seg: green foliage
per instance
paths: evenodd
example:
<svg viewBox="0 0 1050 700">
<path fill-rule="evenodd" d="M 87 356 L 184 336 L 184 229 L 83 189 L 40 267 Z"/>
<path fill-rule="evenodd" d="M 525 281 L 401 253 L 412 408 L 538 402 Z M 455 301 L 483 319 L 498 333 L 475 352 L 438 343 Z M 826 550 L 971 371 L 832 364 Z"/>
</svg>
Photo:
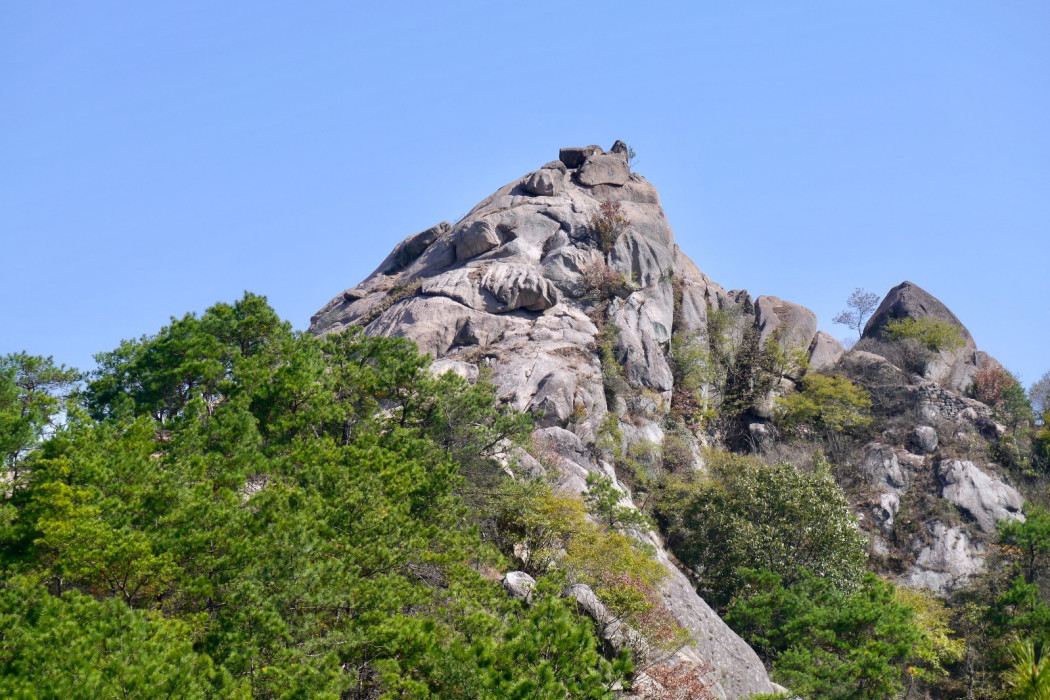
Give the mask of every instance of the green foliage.
<svg viewBox="0 0 1050 700">
<path fill-rule="evenodd" d="M 758 565 L 782 577 L 789 586 L 807 569 L 846 592 L 857 586 L 867 555 L 867 543 L 825 462 L 820 462 L 816 471 L 809 474 L 790 464 L 768 465 L 750 457 L 720 453 L 709 454 L 710 479 L 699 484 L 685 502 L 680 525 L 669 531 L 669 540 L 679 558 L 694 571 L 700 594 L 712 605 L 724 607 L 745 585 L 737 570 L 741 567 Z"/>
<path fill-rule="evenodd" d="M 915 340 L 928 350 L 932 352 L 950 351 L 964 346 L 965 342 L 960 330 L 955 326 L 947 322 L 928 317 L 893 319 L 884 326 L 883 335 L 890 340 L 896 341 Z"/>
<path fill-rule="evenodd" d="M 1037 458 L 1043 466 L 1044 471 L 1050 466 L 1050 411 L 1042 413 L 1042 426 L 1034 436 L 1034 452 Z"/>
<path fill-rule="evenodd" d="M 527 572 L 540 576 L 557 568 L 564 572 L 569 582 L 588 584 L 614 616 L 626 622 L 643 634 L 650 643 L 658 647 L 674 647 L 682 642 L 682 633 L 656 592 L 667 573 L 641 545 L 618 529 L 643 524 L 644 515 L 618 505 L 610 482 L 589 479 L 601 496 L 590 499 L 592 509 L 609 508 L 612 524 L 596 525 L 588 520 L 586 507 L 582 499 L 556 492 L 545 484 L 505 484 L 497 503 L 497 518 L 504 548 L 513 548 Z"/>
<path fill-rule="evenodd" d="M 1025 511 L 1025 520 L 1008 520 L 1000 522 L 998 530 L 1000 546 L 1005 557 L 1004 570 L 1012 579 L 1008 588 L 999 594 L 993 605 L 991 615 L 1001 636 L 1014 632 L 1023 633 L 1027 636 L 1050 632 L 1050 511 L 1038 505 L 1029 505 Z"/>
<path fill-rule="evenodd" d="M 608 528 L 615 531 L 647 530 L 651 528 L 651 523 L 644 513 L 633 507 L 620 505 L 620 501 L 625 498 L 626 494 L 614 486 L 611 478 L 598 474 L 592 473 L 587 475 L 586 482 L 588 491 L 585 497 L 589 512 Z"/>
<path fill-rule="evenodd" d="M 701 334 L 694 332 L 677 331 L 672 335 L 669 356 L 670 363 L 676 389 L 688 392 L 698 397 L 703 394 L 705 387 L 715 382 L 718 377 L 718 366 L 711 353 L 705 338 Z"/>
<path fill-rule="evenodd" d="M 921 633 L 921 637 L 914 645 L 907 670 L 908 676 L 919 682 L 930 683 L 938 682 L 947 677 L 951 665 L 961 660 L 965 653 L 965 641 L 956 635 L 951 625 L 952 612 L 943 601 L 927 589 L 903 587 L 894 589 L 897 602 L 911 609 L 914 613 L 913 621 Z"/>
<path fill-rule="evenodd" d="M 1050 411 L 1050 370 L 1029 387 L 1029 399 L 1034 411 L 1037 415 L 1041 415 Z"/>
<path fill-rule="evenodd" d="M 17 575 L 0 583 L 0 695 L 9 698 L 59 697 L 92 699 L 96 698 L 161 697 L 204 698 L 220 694 L 224 697 L 247 697 L 246 686 L 216 672 L 209 658 L 194 651 L 194 621 L 169 620 L 157 614 L 133 610 L 115 599 L 101 601 L 74 591 L 55 597 L 31 580 Z"/>
<path fill-rule="evenodd" d="M 672 410 L 679 419 L 691 425 L 708 429 L 715 441 L 730 446 L 737 444 L 745 437 L 744 417 L 761 401 L 766 400 L 786 376 L 798 376 L 804 372 L 807 364 L 806 349 L 788 345 L 781 327 L 763 340 L 754 324 L 741 324 L 738 310 L 731 308 L 708 311 L 706 333 L 678 331 L 672 336 L 669 357 L 675 382 Z"/>
<path fill-rule="evenodd" d="M 623 367 L 617 354 L 617 348 L 621 332 L 619 327 L 614 323 L 608 322 L 603 324 L 596 338 L 598 356 L 602 370 L 603 384 L 608 404 L 613 405 L 617 396 L 624 397 L 631 395 L 633 390 L 625 375 Z"/>
<path fill-rule="evenodd" d="M 8 487 L 22 487 L 21 463 L 29 452 L 36 447 L 47 432 L 55 430 L 57 417 L 67 406 L 67 400 L 80 376 L 76 371 L 55 365 L 52 358 L 18 353 L 0 357 L 0 474 L 10 480 Z"/>
<path fill-rule="evenodd" d="M 816 431 L 825 435 L 856 431 L 865 427 L 871 422 L 870 413 L 872 402 L 870 395 L 866 390 L 843 377 L 818 374 L 809 374 L 801 380 L 802 390 L 777 399 L 774 419 L 778 426 L 788 432 L 797 433 Z"/>
<path fill-rule="evenodd" d="M 611 698 L 610 685 L 632 669 L 627 654 L 609 663 L 598 654 L 598 643 L 590 623 L 574 613 L 571 603 L 558 595 L 558 581 L 541 580 L 534 591 L 532 605 L 492 600 L 500 614 L 471 614 L 468 631 L 465 636 L 442 620 L 418 620 L 410 627 L 394 630 L 387 644 L 398 653 L 377 663 L 381 671 L 381 683 L 386 691 L 382 697 L 449 697 L 543 699 L 554 700 L 567 697 Z M 476 592 L 459 590 L 452 592 L 459 597 L 476 596 Z"/>
<path fill-rule="evenodd" d="M 1010 690 L 1010 697 L 1019 700 L 1050 700 L 1050 641 L 1042 638 L 1018 640 L 1010 648 L 1013 664 L 1006 674 L 1007 685 Z"/>
<path fill-rule="evenodd" d="M 231 305 L 220 303 L 202 315 L 175 319 L 159 332 L 102 354 L 85 393 L 85 409 L 71 408 L 66 423 L 22 459 L 29 478 L 5 500 L 0 529 L 0 570 L 8 581 L 33 581 L 0 590 L 1 664 L 15 664 L 11 683 L 76 683 L 86 697 L 108 697 L 115 686 L 134 696 L 154 696 L 143 685 L 182 696 L 323 697 L 430 696 L 515 697 L 605 697 L 626 666 L 600 660 L 592 625 L 548 590 L 527 610 L 478 573 L 500 565 L 500 554 L 477 535 L 478 509 L 502 473 L 494 457 L 528 438 L 531 421 L 500 406 L 490 385 L 471 386 L 453 374 L 433 377 L 415 347 L 405 340 L 367 337 L 358 329 L 320 339 L 291 332 L 260 296 L 248 295 Z M 84 650 L 81 659 L 62 656 L 65 648 Z M 40 668 L 29 669 L 24 661 L 40 653 Z M 503 670 L 504 659 L 513 659 L 513 679 Z M 577 519 L 588 524 L 581 503 L 576 504 Z"/>
<path fill-rule="evenodd" d="M 830 580 L 801 572 L 794 585 L 785 585 L 780 576 L 769 571 L 743 570 L 745 585 L 727 612 L 726 621 L 773 666 L 773 677 L 803 697 L 838 698 L 889 698 L 902 690 L 906 662 L 923 639 L 923 632 L 915 625 L 913 609 L 896 601 L 894 586 L 866 573 L 856 590 L 848 592 L 836 587 Z"/>
<path fill-rule="evenodd" d="M 623 450 L 624 436 L 617 417 L 613 412 L 609 411 L 605 415 L 599 428 L 595 448 L 599 453 L 615 461 L 621 460 L 623 456 Z"/>
</svg>

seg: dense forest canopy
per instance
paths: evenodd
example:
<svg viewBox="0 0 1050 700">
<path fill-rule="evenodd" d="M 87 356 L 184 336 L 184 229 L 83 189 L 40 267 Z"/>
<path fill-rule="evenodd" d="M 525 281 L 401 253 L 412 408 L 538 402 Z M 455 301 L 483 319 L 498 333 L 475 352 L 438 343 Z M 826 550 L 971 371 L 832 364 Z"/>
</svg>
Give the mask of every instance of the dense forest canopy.
<svg viewBox="0 0 1050 700">
<path fill-rule="evenodd" d="M 1035 502 L 1022 520 L 1001 524 L 986 576 L 948 602 L 865 573 L 866 541 L 822 451 L 807 465 L 711 450 L 704 473 L 689 468 L 668 441 L 656 462 L 648 451 L 621 452 L 607 439 L 610 461 L 643 499 L 642 511 L 624 507 L 610 480 L 590 476 L 586 499 L 558 491 L 557 465 L 531 440 L 532 418 L 501 405 L 484 376 L 473 384 L 450 371 L 437 377 L 408 340 L 367 336 L 359 327 L 320 338 L 292 331 L 259 296 L 249 294 L 97 355 L 98 368 L 86 376 L 25 353 L 7 356 L 0 365 L 0 445 L 6 478 L 0 508 L 0 694 L 11 697 L 436 697 L 517 698 L 611 697 L 644 668 L 708 698 L 703 676 L 666 663 L 688 639 L 656 594 L 666 575 L 639 533 L 656 526 L 704 594 L 782 682 L 806 697 L 1044 697 L 1050 676 L 1045 639 L 1050 628 L 1050 515 Z M 845 379 L 814 375 L 776 409 L 786 439 L 839 441 L 869 428 L 870 397 Z M 735 386 L 754 386 L 746 372 L 780 371 L 770 352 L 748 367 L 723 352 L 715 333 L 711 346 L 676 337 L 677 374 L 712 374 L 679 386 L 697 393 L 722 371 L 722 417 L 698 395 L 680 398 L 668 421 L 695 420 L 731 435 Z M 635 644 L 614 650 L 565 590 L 587 585 L 614 617 L 636 631 Z M 1041 479 L 1046 427 L 1027 422 L 1025 474 Z M 536 577 L 528 596 L 508 595 L 499 581 L 512 568 Z M 547 472 L 522 470 L 514 455 L 530 454 Z"/>
</svg>

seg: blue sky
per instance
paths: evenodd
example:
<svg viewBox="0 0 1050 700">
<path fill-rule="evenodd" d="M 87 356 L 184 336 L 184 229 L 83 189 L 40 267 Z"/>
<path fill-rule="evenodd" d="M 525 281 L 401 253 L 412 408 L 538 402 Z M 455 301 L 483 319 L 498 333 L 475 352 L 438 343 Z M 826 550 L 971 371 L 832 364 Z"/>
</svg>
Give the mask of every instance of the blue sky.
<svg viewBox="0 0 1050 700">
<path fill-rule="evenodd" d="M 0 2 L 0 354 L 23 349 L 83 368 L 122 339 L 154 332 L 171 317 L 237 298 L 247 289 L 262 294 L 300 330 L 326 300 L 365 277 L 400 239 L 443 220 L 456 220 L 489 192 L 555 158 L 559 147 L 626 140 L 638 153 L 635 169 L 656 185 L 681 247 L 720 285 L 791 300 L 816 310 L 823 329 L 843 338 L 851 331 L 830 321 L 856 286 L 883 294 L 900 280 L 912 280 L 944 301 L 970 329 L 979 344 L 1030 383 L 1050 368 L 1050 4 L 1043 2 L 808 2 L 573 3 L 536 1 L 528 3 Z"/>
</svg>

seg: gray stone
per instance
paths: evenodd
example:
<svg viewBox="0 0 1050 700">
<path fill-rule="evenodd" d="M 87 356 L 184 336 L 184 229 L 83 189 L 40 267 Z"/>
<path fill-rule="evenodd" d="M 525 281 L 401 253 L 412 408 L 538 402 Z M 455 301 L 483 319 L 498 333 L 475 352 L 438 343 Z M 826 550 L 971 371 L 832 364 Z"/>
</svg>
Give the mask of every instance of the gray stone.
<svg viewBox="0 0 1050 700">
<path fill-rule="evenodd" d="M 1006 434 L 1007 430 L 1005 425 L 998 423 L 986 417 L 980 417 L 975 422 L 975 426 L 982 436 L 989 440 L 995 440 Z"/>
<path fill-rule="evenodd" d="M 924 377 L 934 381 L 957 393 L 965 393 L 972 384 L 973 377 L 981 366 L 999 365 L 993 358 L 977 351 L 973 337 L 957 317 L 940 301 L 913 283 L 905 281 L 891 289 L 866 324 L 863 335 L 864 340 L 877 340 L 883 337 L 885 327 L 891 321 L 903 319 L 933 319 L 949 324 L 957 330 L 964 343 L 962 348 L 946 349 L 933 354 L 925 363 Z"/>
<path fill-rule="evenodd" d="M 425 250 L 441 236 L 449 231 L 451 225 L 447 222 L 442 222 L 437 225 L 419 233 L 410 236 L 396 246 L 389 256 L 381 263 L 378 269 L 384 274 L 389 274 L 402 270 L 420 257 Z"/>
<path fill-rule="evenodd" d="M 987 547 L 981 542 L 974 540 L 965 529 L 958 527 L 949 528 L 938 520 L 924 526 L 929 543 L 920 549 L 915 563 L 902 578 L 900 582 L 913 587 L 926 588 L 940 595 L 945 595 L 961 587 L 982 570 Z"/>
<path fill-rule="evenodd" d="M 556 189 L 556 180 L 554 174 L 556 171 L 548 169 L 541 169 L 530 174 L 522 180 L 522 188 L 531 194 L 538 196 L 554 196 Z"/>
<path fill-rule="evenodd" d="M 910 383 L 907 374 L 880 355 L 860 350 L 850 349 L 840 359 L 837 367 L 852 379 L 866 385 L 883 386 L 904 386 Z"/>
<path fill-rule="evenodd" d="M 878 487 L 887 487 L 895 491 L 901 491 L 907 488 L 909 479 L 899 460 L 894 448 L 888 445 L 877 443 L 872 443 L 867 446 L 866 454 L 861 466 L 861 470 L 868 482 L 872 485 Z"/>
<path fill-rule="evenodd" d="M 657 558 L 670 574 L 661 591 L 664 603 L 681 626 L 689 631 L 692 644 L 680 650 L 680 656 L 688 660 L 710 664 L 716 671 L 718 686 L 714 690 L 728 698 L 747 698 L 753 695 L 773 692 L 771 682 L 755 652 L 734 633 L 727 634 L 728 629 L 716 613 L 698 596 L 689 580 L 669 559 L 659 542 L 654 540 Z"/>
<path fill-rule="evenodd" d="M 627 145 L 621 140 L 616 140 L 610 149 L 610 152 L 613 153 L 621 154 L 625 156 L 629 155 L 629 149 Z"/>
<path fill-rule="evenodd" d="M 538 271 L 524 266 L 498 263 L 488 267 L 480 282 L 481 288 L 491 293 L 501 306 L 494 311 L 501 313 L 518 309 L 533 311 L 541 311 L 557 304 L 559 299 L 556 287 Z"/>
<path fill-rule="evenodd" d="M 519 571 L 511 571 L 506 574 L 502 581 L 502 586 L 507 593 L 513 598 L 526 601 L 531 603 L 536 584 L 535 579 L 526 573 Z"/>
<path fill-rule="evenodd" d="M 975 349 L 975 344 L 969 332 L 957 317 L 939 300 L 915 284 L 905 281 L 891 289 L 882 300 L 878 308 L 868 320 L 863 333 L 863 338 L 879 338 L 887 323 L 892 320 L 910 318 L 914 319 L 931 318 L 948 323 L 958 329 L 968 348 Z"/>
<path fill-rule="evenodd" d="M 936 430 L 930 426 L 917 426 L 914 430 L 915 441 L 923 452 L 927 454 L 934 453 L 938 447 L 938 436 Z"/>
<path fill-rule="evenodd" d="M 841 342 L 829 334 L 822 331 L 817 331 L 809 347 L 809 365 L 811 371 L 817 371 L 833 367 L 845 353 L 845 349 Z"/>
<path fill-rule="evenodd" d="M 621 186 L 626 184 L 630 178 L 630 172 L 625 155 L 618 153 L 607 153 L 589 156 L 577 172 L 577 180 L 584 186 L 593 187 L 599 185 L 612 185 Z"/>
<path fill-rule="evenodd" d="M 455 232 L 453 239 L 457 260 L 462 260 L 474 257 L 495 248 L 501 244 L 501 239 L 490 221 L 482 219 L 473 222 Z"/>
<path fill-rule="evenodd" d="M 474 364 L 448 359 L 435 360 L 428 368 L 435 376 L 440 376 L 448 372 L 451 372 L 459 376 L 472 385 L 476 383 L 479 376 L 479 368 Z"/>
<path fill-rule="evenodd" d="M 756 322 L 760 331 L 760 338 L 764 343 L 775 333 L 785 348 L 795 348 L 807 351 L 816 333 L 817 325 L 817 318 L 814 312 L 802 306 L 786 301 L 774 296 L 759 296 L 755 303 L 756 313 Z"/>
<path fill-rule="evenodd" d="M 876 521 L 887 535 L 892 531 L 894 520 L 899 510 L 900 502 L 900 497 L 895 493 L 884 493 L 880 495 L 879 505 L 875 511 L 875 515 Z"/>
<path fill-rule="evenodd" d="M 590 587 L 585 584 L 573 584 L 568 591 L 568 595 L 574 599 L 580 611 L 592 618 L 595 623 L 600 638 L 607 643 L 615 656 L 625 649 L 630 651 L 640 666 L 644 667 L 653 651 L 642 635 L 609 612 Z"/>
<path fill-rule="evenodd" d="M 576 169 L 583 165 L 586 159 L 592 156 L 603 152 L 599 146 L 595 145 L 591 145 L 583 148 L 576 147 L 562 148 L 559 153 L 559 160 L 569 169 Z"/>
<path fill-rule="evenodd" d="M 559 160 L 555 160 L 547 163 L 540 169 L 545 170 L 554 170 L 559 172 L 563 174 L 567 173 L 567 167 L 563 162 Z"/>
<path fill-rule="evenodd" d="M 985 533 L 994 533 L 998 522 L 1005 519 L 1023 519 L 1021 512 L 1023 500 L 1017 491 L 997 478 L 990 476 L 970 461 L 944 460 L 939 464 L 938 473 L 943 485 L 942 490 L 943 497 L 969 515 Z"/>
</svg>

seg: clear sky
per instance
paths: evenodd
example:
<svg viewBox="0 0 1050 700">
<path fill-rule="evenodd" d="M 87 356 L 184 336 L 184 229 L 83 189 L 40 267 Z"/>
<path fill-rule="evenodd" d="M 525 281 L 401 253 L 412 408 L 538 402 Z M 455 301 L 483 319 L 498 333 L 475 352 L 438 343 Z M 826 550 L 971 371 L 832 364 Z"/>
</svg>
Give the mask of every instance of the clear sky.
<svg viewBox="0 0 1050 700">
<path fill-rule="evenodd" d="M 300 330 L 321 305 L 368 274 L 400 239 L 443 220 L 454 221 L 496 188 L 556 158 L 559 147 L 626 140 L 639 154 L 634 168 L 657 186 L 680 247 L 722 286 L 778 296 L 816 310 L 823 329 L 843 338 L 851 331 L 830 321 L 856 286 L 883 294 L 903 279 L 914 281 L 945 302 L 970 329 L 979 344 L 1030 383 L 1050 368 L 1050 5 L 1032 2 L 556 2 L 10 2 L 0 4 L 0 354 L 25 349 L 88 370 L 92 354 L 161 327 L 168 318 L 257 291 Z"/>
</svg>

